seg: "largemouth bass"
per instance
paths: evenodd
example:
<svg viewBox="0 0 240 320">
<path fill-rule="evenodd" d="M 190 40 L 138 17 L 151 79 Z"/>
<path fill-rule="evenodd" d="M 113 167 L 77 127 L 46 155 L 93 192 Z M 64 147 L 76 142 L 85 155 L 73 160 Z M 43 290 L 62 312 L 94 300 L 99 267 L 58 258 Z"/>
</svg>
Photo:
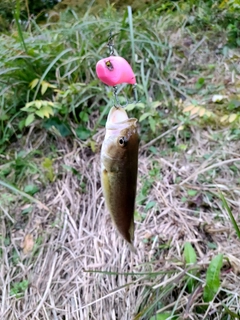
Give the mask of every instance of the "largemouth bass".
<svg viewBox="0 0 240 320">
<path fill-rule="evenodd" d="M 137 119 L 133 118 L 129 118 L 125 110 L 121 107 L 112 107 L 109 113 L 106 124 L 106 132 L 101 151 L 101 182 L 104 196 L 107 208 L 118 231 L 129 244 L 130 249 L 135 252 L 137 250 L 133 247 L 132 243 L 134 239 L 134 213 L 137 181 L 139 140 Z"/>
</svg>

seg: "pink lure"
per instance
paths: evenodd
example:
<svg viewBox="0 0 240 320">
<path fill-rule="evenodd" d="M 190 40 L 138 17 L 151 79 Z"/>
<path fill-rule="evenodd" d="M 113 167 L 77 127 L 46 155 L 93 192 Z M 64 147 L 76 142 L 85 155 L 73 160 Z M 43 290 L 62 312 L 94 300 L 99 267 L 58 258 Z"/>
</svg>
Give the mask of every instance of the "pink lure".
<svg viewBox="0 0 240 320">
<path fill-rule="evenodd" d="M 115 86 L 119 84 L 125 83 L 134 84 L 136 83 L 136 79 L 132 69 L 129 63 L 123 58 L 119 56 L 109 56 L 111 57 L 104 58 L 97 62 L 96 68 L 96 72 L 99 79 L 104 83 L 110 86 Z"/>
</svg>

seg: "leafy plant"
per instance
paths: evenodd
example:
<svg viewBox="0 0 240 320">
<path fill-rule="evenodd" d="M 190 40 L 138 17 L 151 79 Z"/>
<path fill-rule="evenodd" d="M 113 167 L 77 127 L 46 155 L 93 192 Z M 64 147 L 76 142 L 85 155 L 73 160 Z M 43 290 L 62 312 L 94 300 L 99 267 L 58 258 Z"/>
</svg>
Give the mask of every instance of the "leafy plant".
<svg viewBox="0 0 240 320">
<path fill-rule="evenodd" d="M 184 257 L 186 262 L 186 266 L 188 267 L 192 265 L 196 264 L 197 260 L 197 256 L 195 251 L 191 244 L 192 243 L 186 242 L 184 246 Z M 187 284 L 188 292 L 192 293 L 196 284 L 196 280 L 190 277 L 189 278 L 187 281 Z M 193 270 L 189 270 L 188 273 L 191 274 L 195 275 L 196 273 L 197 272 Z"/>
<path fill-rule="evenodd" d="M 174 319 L 178 319 L 178 317 L 176 316 L 172 316 L 170 312 L 164 312 L 159 314 L 158 314 L 150 318 L 150 320 L 167 320 Z"/>
<path fill-rule="evenodd" d="M 40 117 L 41 118 L 49 118 L 49 117 L 54 115 L 54 109 L 57 109 L 55 104 L 53 102 L 40 100 L 37 100 L 27 103 L 25 107 L 20 110 L 25 111 L 29 114 L 28 115 L 25 121 L 25 126 L 29 126 L 35 119 L 35 117 L 36 115 Z"/>
<path fill-rule="evenodd" d="M 17 282 L 12 285 L 10 290 L 10 294 L 11 296 L 14 295 L 17 297 L 15 298 L 19 298 L 24 295 L 24 292 L 28 289 L 29 283 L 29 281 L 27 280 L 22 280 L 24 281 Z"/>
<path fill-rule="evenodd" d="M 223 206 L 227 212 L 229 216 L 233 226 L 239 239 L 240 239 L 240 230 L 236 221 L 233 214 L 231 209 L 228 204 L 225 197 L 224 196 L 220 191 L 219 194 L 223 204 Z"/>
<path fill-rule="evenodd" d="M 206 274 L 206 284 L 204 288 L 203 294 L 203 298 L 205 302 L 209 302 L 213 300 L 213 299 L 217 293 L 220 287 L 220 274 L 223 263 L 223 254 L 219 254 L 213 258 L 208 267 Z"/>
<path fill-rule="evenodd" d="M 46 172 L 46 175 L 50 182 L 53 182 L 55 178 L 53 166 L 53 161 L 49 158 L 45 158 L 43 162 L 42 161 L 42 166 Z"/>
</svg>

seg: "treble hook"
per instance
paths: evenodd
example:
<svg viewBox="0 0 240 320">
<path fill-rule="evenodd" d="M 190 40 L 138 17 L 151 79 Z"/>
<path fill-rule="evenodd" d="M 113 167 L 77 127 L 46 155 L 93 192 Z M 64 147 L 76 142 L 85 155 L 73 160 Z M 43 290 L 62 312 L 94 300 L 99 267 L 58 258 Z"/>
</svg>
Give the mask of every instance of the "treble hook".
<svg viewBox="0 0 240 320">
<path fill-rule="evenodd" d="M 138 99 L 137 86 L 135 83 L 132 87 L 133 87 L 133 92 L 134 100 L 133 102 L 129 101 L 126 97 L 126 102 L 125 104 L 121 104 L 118 99 L 117 92 L 117 86 L 113 86 L 113 91 L 116 104 L 115 107 L 118 108 L 120 107 L 125 108 L 127 105 L 132 104 L 136 104 L 140 102 Z"/>
</svg>

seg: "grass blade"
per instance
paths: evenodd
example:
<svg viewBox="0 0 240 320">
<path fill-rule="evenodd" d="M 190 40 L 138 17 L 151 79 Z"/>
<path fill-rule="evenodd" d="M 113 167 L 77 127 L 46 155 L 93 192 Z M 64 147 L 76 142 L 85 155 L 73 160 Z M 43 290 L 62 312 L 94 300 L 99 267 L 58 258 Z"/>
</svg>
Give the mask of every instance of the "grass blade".
<svg viewBox="0 0 240 320">
<path fill-rule="evenodd" d="M 228 204 L 224 196 L 221 192 L 220 190 L 219 193 L 219 194 L 223 204 L 223 206 L 227 212 L 229 216 L 233 226 L 239 239 L 240 239 L 240 231 L 236 221 Z"/>
<path fill-rule="evenodd" d="M 208 267 L 206 275 L 206 286 L 204 287 L 203 298 L 205 302 L 209 302 L 213 300 L 213 299 L 220 287 L 220 273 L 223 263 L 223 254 L 219 254 L 213 258 Z"/>
<path fill-rule="evenodd" d="M 27 47 L 25 43 L 22 31 L 21 26 L 19 22 L 20 16 L 20 1 L 18 0 L 16 4 L 15 13 L 14 11 L 14 16 L 17 27 L 18 33 L 23 47 L 26 53 L 28 52 Z"/>
<path fill-rule="evenodd" d="M 186 262 L 186 265 L 192 265 L 196 264 L 197 260 L 197 257 L 195 249 L 193 247 L 190 242 L 186 242 L 184 246 L 184 258 Z M 193 292 L 196 282 L 196 280 L 190 277 L 189 277 L 187 285 L 188 290 L 191 294 Z M 189 273 L 195 275 L 196 273 L 195 271 L 191 270 L 190 269 Z"/>
<path fill-rule="evenodd" d="M 132 52 L 132 67 L 134 71 L 135 68 L 135 55 L 134 40 L 133 23 L 132 10 L 131 6 L 126 7 L 128 8 L 128 17 L 130 33 L 131 46 Z"/>
<path fill-rule="evenodd" d="M 67 48 L 67 49 L 61 52 L 49 65 L 44 72 L 40 79 L 40 81 L 39 81 L 37 86 L 36 89 L 34 96 L 33 101 L 36 100 L 37 95 L 43 80 L 44 80 L 46 76 L 51 69 L 54 65 L 62 56 L 71 51 L 72 51 L 72 48 Z"/>
<path fill-rule="evenodd" d="M 48 207 L 46 206 L 41 202 L 28 194 L 23 191 L 20 190 L 16 187 L 4 181 L 0 180 L 0 185 L 22 196 L 23 197 L 24 197 L 40 206 L 42 208 L 48 211 L 50 211 Z"/>
</svg>

